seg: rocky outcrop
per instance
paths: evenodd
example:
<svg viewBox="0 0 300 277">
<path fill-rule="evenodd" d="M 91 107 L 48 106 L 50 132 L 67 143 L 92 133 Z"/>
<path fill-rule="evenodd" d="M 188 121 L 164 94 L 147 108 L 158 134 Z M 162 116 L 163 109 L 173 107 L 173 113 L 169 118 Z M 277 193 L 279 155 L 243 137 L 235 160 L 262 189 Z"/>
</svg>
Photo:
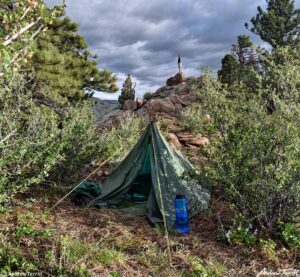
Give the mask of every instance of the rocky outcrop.
<svg viewBox="0 0 300 277">
<path fill-rule="evenodd" d="M 102 120 L 98 123 L 99 129 L 113 126 L 114 122 L 121 121 L 124 116 L 124 110 L 127 117 L 128 113 L 144 117 L 146 121 L 158 118 L 164 118 L 175 123 L 180 116 L 182 111 L 186 106 L 190 106 L 196 100 L 194 94 L 190 93 L 188 84 L 189 80 L 185 81 L 185 77 L 181 74 L 177 73 L 174 77 L 169 78 L 166 86 L 160 88 L 153 94 L 149 100 L 138 98 L 135 100 L 129 100 L 125 101 L 122 112 L 120 109 L 109 110 L 105 115 L 102 115 Z"/>
<path fill-rule="evenodd" d="M 193 146 L 200 147 L 200 146 L 204 147 L 208 145 L 209 143 L 209 139 L 205 137 L 204 138 L 201 134 L 197 134 L 197 135 L 185 132 L 186 133 L 181 133 L 177 134 L 177 136 L 180 142 L 181 142 L 187 146 Z"/>
<path fill-rule="evenodd" d="M 198 149 L 202 147 L 206 147 L 209 143 L 209 139 L 199 134 L 194 134 L 187 132 L 183 132 L 181 122 L 182 118 L 182 111 L 187 107 L 197 110 L 198 108 L 195 94 L 191 93 L 188 86 L 194 82 L 198 84 L 203 81 L 199 78 L 190 78 L 186 79 L 183 75 L 178 74 L 173 77 L 169 78 L 166 86 L 161 87 L 157 91 L 150 95 L 150 99 L 144 99 L 138 98 L 135 100 L 126 100 L 123 106 L 123 110 L 117 109 L 114 110 L 105 115 L 105 120 L 102 120 L 98 126 L 99 130 L 109 129 L 116 126 L 126 118 L 132 116 L 136 116 L 143 117 L 147 123 L 151 120 L 156 120 L 160 122 L 160 128 L 167 133 L 166 139 L 172 148 L 183 151 L 188 150 L 185 154 L 187 154 L 194 165 L 198 165 L 202 162 L 199 160 Z M 208 123 L 211 119 L 210 115 L 206 114 L 202 116 L 202 123 Z M 106 175 L 102 171 L 101 176 Z"/>
<path fill-rule="evenodd" d="M 110 110 L 105 114 L 100 122 L 98 122 L 98 129 L 109 128 L 127 116 L 131 115 L 135 115 L 144 117 L 147 122 L 152 118 L 153 119 L 162 118 L 169 121 L 171 125 L 178 124 L 178 119 L 184 107 L 191 105 L 195 100 L 195 96 L 189 93 L 189 88 L 186 82 L 182 82 L 177 84 L 182 79 L 181 77 L 177 79 L 176 85 L 169 86 L 165 86 L 159 89 L 153 94 L 151 99 L 147 100 L 138 98 L 135 100 L 126 100 L 123 106 L 123 110 L 118 109 Z"/>
<path fill-rule="evenodd" d="M 179 104 L 184 107 L 187 106 L 189 106 L 196 101 L 196 97 L 193 95 L 189 94 L 185 95 L 180 95 L 174 94 L 169 96 L 169 99 L 174 105 Z"/>
<path fill-rule="evenodd" d="M 146 106 L 149 112 L 152 117 L 155 117 L 156 113 L 165 113 L 169 115 L 175 115 L 175 110 L 176 112 L 175 106 L 169 98 L 164 98 L 166 99 L 153 99 L 149 100 L 146 104 Z"/>
<path fill-rule="evenodd" d="M 136 100 L 138 110 L 139 109 L 143 107 L 143 106 L 146 102 L 146 100 L 144 99 L 138 98 Z"/>
<path fill-rule="evenodd" d="M 137 107 L 137 102 L 134 100 L 126 100 L 123 105 L 123 109 L 126 110 L 130 110 L 134 111 L 136 110 L 138 106 Z"/>
<path fill-rule="evenodd" d="M 168 133 L 167 137 L 166 137 L 171 147 L 172 147 L 177 150 L 181 149 L 181 145 L 180 141 L 179 141 L 177 136 L 173 133 Z"/>
<path fill-rule="evenodd" d="M 174 77 L 169 77 L 171 78 L 167 79 L 166 84 L 168 86 L 172 86 L 177 85 L 186 81 L 186 77 L 181 73 L 177 73 Z"/>
</svg>

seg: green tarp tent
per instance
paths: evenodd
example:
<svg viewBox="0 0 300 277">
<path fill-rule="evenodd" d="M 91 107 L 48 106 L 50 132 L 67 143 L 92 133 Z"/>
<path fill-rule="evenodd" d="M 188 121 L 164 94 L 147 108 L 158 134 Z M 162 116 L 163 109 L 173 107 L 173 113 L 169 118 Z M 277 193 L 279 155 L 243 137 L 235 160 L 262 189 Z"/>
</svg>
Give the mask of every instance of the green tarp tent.
<svg viewBox="0 0 300 277">
<path fill-rule="evenodd" d="M 162 223 L 162 209 L 161 200 L 162 198 L 167 224 L 170 228 L 175 225 L 175 213 L 174 202 L 177 194 L 185 195 L 188 202 L 188 209 L 190 218 L 200 212 L 207 208 L 210 197 L 210 193 L 209 189 L 193 180 L 187 180 L 182 178 L 184 171 L 192 171 L 193 167 L 187 159 L 183 157 L 181 153 L 171 148 L 161 134 L 154 123 L 150 123 L 140 139 L 128 155 L 105 181 L 99 185 L 101 194 L 89 203 L 96 207 L 110 207 L 112 206 L 129 211 L 136 211 L 143 209 L 150 221 L 155 224 Z M 126 205 L 130 202 L 133 205 Z"/>
</svg>

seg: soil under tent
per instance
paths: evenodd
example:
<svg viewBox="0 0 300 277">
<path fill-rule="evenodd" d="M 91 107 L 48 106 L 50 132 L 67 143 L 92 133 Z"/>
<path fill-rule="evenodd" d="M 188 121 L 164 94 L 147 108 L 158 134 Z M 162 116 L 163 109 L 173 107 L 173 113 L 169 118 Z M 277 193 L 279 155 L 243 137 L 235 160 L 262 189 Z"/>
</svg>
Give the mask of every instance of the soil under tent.
<svg viewBox="0 0 300 277">
<path fill-rule="evenodd" d="M 176 219 L 175 214 L 174 200 L 177 194 L 185 195 L 188 202 L 188 210 L 190 218 L 207 208 L 210 197 L 210 190 L 204 185 L 200 184 L 193 180 L 189 180 L 182 178 L 183 172 L 195 170 L 190 163 L 180 152 L 172 149 L 156 127 L 155 123 L 151 122 L 147 127 L 140 139 L 128 155 L 104 182 L 96 185 L 84 184 L 78 188 L 73 196 L 75 200 L 88 195 L 94 198 L 88 205 L 98 207 L 115 207 L 137 215 L 146 215 L 153 224 L 163 223 L 161 199 L 162 199 L 166 219 L 168 227 L 174 227 Z"/>
</svg>

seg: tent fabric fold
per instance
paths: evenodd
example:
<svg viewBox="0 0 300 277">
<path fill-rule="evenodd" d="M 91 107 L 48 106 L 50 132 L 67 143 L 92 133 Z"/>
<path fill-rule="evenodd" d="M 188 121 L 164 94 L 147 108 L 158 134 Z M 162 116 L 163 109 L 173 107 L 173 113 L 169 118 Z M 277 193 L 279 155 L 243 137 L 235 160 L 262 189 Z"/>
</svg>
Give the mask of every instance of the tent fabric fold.
<svg viewBox="0 0 300 277">
<path fill-rule="evenodd" d="M 174 203 L 176 195 L 185 195 L 188 205 L 189 218 L 208 208 L 208 204 L 210 199 L 210 191 L 206 186 L 198 183 L 194 180 L 188 180 L 182 177 L 183 173 L 187 171 L 193 171 L 194 169 L 190 162 L 178 151 L 172 149 L 164 138 L 160 133 L 155 124 L 151 122 L 146 129 L 140 139 L 124 160 L 120 164 L 112 173 L 99 187 L 100 194 L 88 204 L 91 206 L 102 207 L 119 206 L 124 200 L 126 194 L 143 194 L 147 199 L 145 204 L 147 216 L 152 223 L 157 224 L 163 222 L 161 200 L 159 192 L 159 184 L 162 195 L 165 216 L 168 227 L 174 227 L 176 220 Z M 76 197 L 78 196 L 78 192 L 76 192 Z"/>
</svg>

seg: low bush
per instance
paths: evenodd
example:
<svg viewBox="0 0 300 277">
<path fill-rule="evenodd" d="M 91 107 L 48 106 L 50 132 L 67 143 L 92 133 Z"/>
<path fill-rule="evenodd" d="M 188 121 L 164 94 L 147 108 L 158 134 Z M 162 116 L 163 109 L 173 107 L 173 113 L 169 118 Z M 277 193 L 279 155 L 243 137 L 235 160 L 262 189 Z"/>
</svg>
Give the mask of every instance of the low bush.
<svg viewBox="0 0 300 277">
<path fill-rule="evenodd" d="M 110 130 L 99 134 L 99 138 L 102 146 L 102 154 L 101 159 L 104 160 L 112 156 L 113 156 L 112 161 L 117 162 L 123 159 L 136 143 L 145 128 L 145 124 L 144 120 L 140 117 L 131 116 L 122 120 L 120 123 L 115 126 Z"/>
<path fill-rule="evenodd" d="M 26 190 L 31 185 L 43 182 L 48 176 L 50 172 L 58 161 L 61 160 L 60 147 L 58 138 L 60 131 L 57 126 L 58 124 L 57 116 L 53 111 L 47 110 L 43 110 L 35 105 L 30 92 L 26 91 L 25 86 L 25 80 L 16 74 L 12 76 L 10 81 L 1 79 L 0 98 L 0 124 L 1 128 L 0 135 L 0 202 L 8 197 L 13 195 L 18 192 Z"/>
<path fill-rule="evenodd" d="M 222 238 L 229 243 L 235 245 L 254 245 L 257 241 L 256 234 L 257 236 L 257 231 L 249 221 L 244 217 L 240 215 L 237 215 L 233 220 L 232 224 L 229 229 L 226 233 L 222 234 Z"/>
<path fill-rule="evenodd" d="M 49 181 L 59 183 L 63 182 L 86 165 L 96 160 L 103 161 L 114 154 L 114 159 L 119 159 L 133 145 L 143 129 L 141 120 L 136 118 L 127 118 L 117 127 L 108 132 L 102 133 L 97 131 L 94 122 L 91 104 L 86 101 L 79 102 L 75 105 L 66 107 L 63 114 L 57 114 L 53 109 L 36 105 L 32 93 L 26 89 L 26 80 L 17 74 L 13 74 L 10 82 L 2 80 L 0 92 L 0 203 L 6 202 L 11 197 L 17 193 L 26 191 L 31 186 L 44 183 Z"/>
<path fill-rule="evenodd" d="M 146 92 L 143 97 L 145 100 L 149 100 L 153 98 L 154 96 L 154 92 L 148 91 L 150 92 Z"/>
<path fill-rule="evenodd" d="M 188 131 L 194 133 L 198 133 L 202 130 L 202 126 L 200 126 L 204 123 L 202 119 L 202 114 L 201 107 L 198 105 L 193 105 L 191 106 L 186 108 L 182 113 L 181 129 L 184 131 Z"/>
<path fill-rule="evenodd" d="M 288 247 L 292 249 L 300 249 L 300 223 L 288 223 L 286 224 L 281 224 L 280 230 L 280 234 L 283 240 Z"/>
<path fill-rule="evenodd" d="M 205 156 L 208 162 L 204 165 L 198 178 L 205 183 L 220 187 L 224 194 L 225 198 L 234 204 L 236 208 L 258 228 L 265 233 L 274 234 L 280 221 L 289 222 L 295 219 L 300 203 L 300 114 L 298 103 L 285 102 L 273 96 L 277 109 L 271 114 L 267 112 L 263 98 L 259 95 L 255 95 L 241 92 L 237 93 L 227 91 L 218 81 L 207 75 L 203 77 L 205 85 L 194 90 L 200 102 L 202 115 L 209 114 L 212 119 L 204 124 L 199 124 L 199 131 L 211 140 L 209 146 L 201 150 L 201 155 Z M 264 94 L 269 93 L 264 90 Z"/>
</svg>

